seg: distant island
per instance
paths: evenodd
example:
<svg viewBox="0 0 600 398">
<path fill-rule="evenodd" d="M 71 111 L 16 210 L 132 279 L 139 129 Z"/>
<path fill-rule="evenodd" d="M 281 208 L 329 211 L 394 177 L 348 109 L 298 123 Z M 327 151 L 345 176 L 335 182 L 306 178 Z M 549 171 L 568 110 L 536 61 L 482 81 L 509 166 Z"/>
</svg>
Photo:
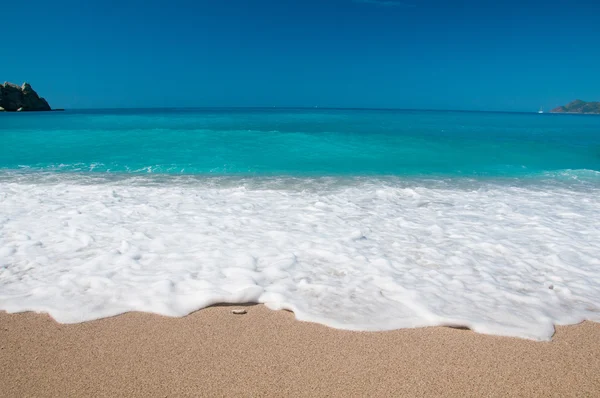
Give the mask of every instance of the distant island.
<svg viewBox="0 0 600 398">
<path fill-rule="evenodd" d="M 580 100 L 574 100 L 566 105 L 557 107 L 551 110 L 551 113 L 565 113 L 588 114 L 600 114 L 600 102 L 587 102 Z"/>
<path fill-rule="evenodd" d="M 47 101 L 36 93 L 28 83 L 24 83 L 20 86 L 7 82 L 0 84 L 0 112 L 29 111 L 50 111 L 52 110 Z"/>
</svg>

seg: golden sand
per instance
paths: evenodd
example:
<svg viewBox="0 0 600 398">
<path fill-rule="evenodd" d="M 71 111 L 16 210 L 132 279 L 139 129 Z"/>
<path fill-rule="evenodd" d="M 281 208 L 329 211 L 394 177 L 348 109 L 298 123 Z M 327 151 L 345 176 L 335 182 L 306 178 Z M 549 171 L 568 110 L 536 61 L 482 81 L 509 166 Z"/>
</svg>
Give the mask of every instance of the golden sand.
<svg viewBox="0 0 600 398">
<path fill-rule="evenodd" d="M 168 318 L 150 314 L 132 313 L 82 324 L 60 325 L 44 314 L 7 314 L 0 311 L 0 397 L 91 396 L 119 397 L 234 396 L 474 396 L 571 396 L 600 397 L 600 324 L 587 322 L 576 326 L 560 327 L 551 342 L 538 342 L 477 334 L 467 330 L 444 328 L 431 328 L 376 332 L 353 332 L 337 330 L 315 324 L 296 321 L 291 312 L 267 310 L 263 305 L 245 306 L 246 314 L 233 314 L 231 310 L 241 307 L 219 306 L 205 309 L 183 318 Z"/>
</svg>

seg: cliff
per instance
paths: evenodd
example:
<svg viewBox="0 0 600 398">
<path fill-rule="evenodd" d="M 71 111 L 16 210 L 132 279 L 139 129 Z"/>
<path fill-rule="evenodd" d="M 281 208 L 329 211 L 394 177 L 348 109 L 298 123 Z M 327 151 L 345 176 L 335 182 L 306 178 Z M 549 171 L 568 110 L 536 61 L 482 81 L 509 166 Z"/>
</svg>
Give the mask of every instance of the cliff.
<svg viewBox="0 0 600 398">
<path fill-rule="evenodd" d="M 576 100 L 571 102 L 564 106 L 560 106 L 551 110 L 551 113 L 570 113 L 593 114 L 600 114 L 600 102 L 587 102 L 580 100 Z"/>
<path fill-rule="evenodd" d="M 3 84 L 0 84 L 0 111 L 50 111 L 51 109 L 49 105 L 45 99 L 40 97 L 27 82 L 20 86 L 7 82 Z"/>
</svg>

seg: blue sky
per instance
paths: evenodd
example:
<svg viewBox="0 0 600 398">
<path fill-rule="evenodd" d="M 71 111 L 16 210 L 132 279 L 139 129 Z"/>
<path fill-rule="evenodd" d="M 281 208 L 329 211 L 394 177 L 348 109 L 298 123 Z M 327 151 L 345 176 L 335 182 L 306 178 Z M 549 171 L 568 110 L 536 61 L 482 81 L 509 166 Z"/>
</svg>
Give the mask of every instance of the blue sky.
<svg viewBox="0 0 600 398">
<path fill-rule="evenodd" d="M 17 82 L 28 81 L 55 107 L 78 108 L 117 107 L 266 106 L 373 107 L 533 111 L 560 105 L 573 99 L 600 100 L 600 0 L 447 1 L 439 0 L 227 0 L 167 1 L 147 0 L 63 1 L 31 0 L 2 3 L 3 47 L 0 56 L 0 80 Z"/>
</svg>

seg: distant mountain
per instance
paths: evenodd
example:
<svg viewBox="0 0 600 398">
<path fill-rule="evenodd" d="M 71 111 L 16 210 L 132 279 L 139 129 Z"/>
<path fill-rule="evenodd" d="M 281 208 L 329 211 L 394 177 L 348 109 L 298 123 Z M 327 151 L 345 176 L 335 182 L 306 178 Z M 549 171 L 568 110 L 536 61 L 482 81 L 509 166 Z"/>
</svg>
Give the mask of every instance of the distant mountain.
<svg viewBox="0 0 600 398">
<path fill-rule="evenodd" d="M 592 114 L 600 114 L 600 102 L 587 102 L 580 100 L 574 100 L 566 105 L 555 108 L 551 110 L 551 113 L 569 113 Z"/>
</svg>

